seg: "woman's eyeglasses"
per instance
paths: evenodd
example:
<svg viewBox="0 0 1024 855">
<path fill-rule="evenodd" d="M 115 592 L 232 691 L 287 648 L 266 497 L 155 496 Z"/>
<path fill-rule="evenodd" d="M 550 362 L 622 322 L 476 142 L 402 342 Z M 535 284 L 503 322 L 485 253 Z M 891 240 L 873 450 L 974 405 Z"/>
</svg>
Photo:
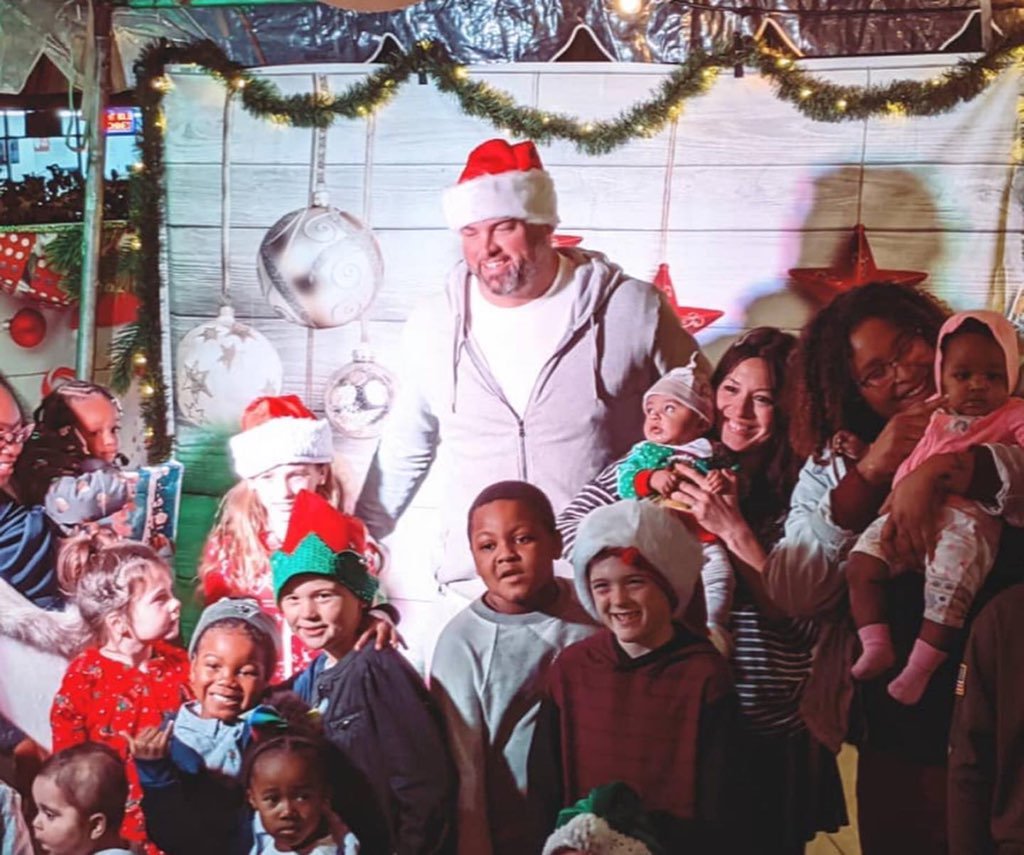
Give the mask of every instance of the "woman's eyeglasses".
<svg viewBox="0 0 1024 855">
<path fill-rule="evenodd" d="M 0 447 L 24 443 L 31 435 L 35 426 L 33 422 L 27 422 L 19 426 L 12 428 L 0 429 Z"/>
<path fill-rule="evenodd" d="M 902 368 L 906 372 L 916 374 L 931 369 L 930 360 L 916 361 L 908 361 L 908 357 L 918 349 L 922 349 L 923 341 L 919 333 L 915 332 L 904 336 L 897 341 L 893 358 L 885 362 L 877 364 L 857 380 L 859 387 L 874 389 L 890 385 L 895 381 L 897 368 Z"/>
</svg>

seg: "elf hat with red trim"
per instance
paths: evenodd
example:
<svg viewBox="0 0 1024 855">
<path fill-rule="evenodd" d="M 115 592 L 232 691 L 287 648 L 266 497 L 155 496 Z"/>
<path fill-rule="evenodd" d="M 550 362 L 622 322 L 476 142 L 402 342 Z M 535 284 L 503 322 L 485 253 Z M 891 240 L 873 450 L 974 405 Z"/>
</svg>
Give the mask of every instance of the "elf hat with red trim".
<svg viewBox="0 0 1024 855">
<path fill-rule="evenodd" d="M 550 174 L 545 171 L 534 143 L 530 141 L 512 144 L 502 139 L 491 139 L 471 151 L 457 184 L 446 189 L 442 200 L 446 220 L 450 228 L 457 231 L 467 225 L 486 220 L 500 218 L 520 219 L 527 222 L 554 226 L 558 224 L 556 192 Z"/>
<path fill-rule="evenodd" d="M 248 405 L 242 417 L 242 432 L 230 438 L 229 443 L 236 474 L 242 478 L 251 478 L 279 465 L 295 463 L 327 463 L 333 459 L 334 453 L 331 430 L 326 420 L 318 420 L 296 395 L 268 396 L 257 398 Z"/>
<path fill-rule="evenodd" d="M 378 581 L 370 572 L 366 557 L 368 538 L 365 526 L 358 518 L 342 513 L 319 495 L 304 489 L 298 493 L 289 521 L 287 533 L 280 549 L 271 554 L 272 583 L 275 599 L 279 599 L 286 583 L 296 576 L 317 575 L 331 578 L 343 585 L 365 603 L 372 603 L 378 591 Z"/>
</svg>

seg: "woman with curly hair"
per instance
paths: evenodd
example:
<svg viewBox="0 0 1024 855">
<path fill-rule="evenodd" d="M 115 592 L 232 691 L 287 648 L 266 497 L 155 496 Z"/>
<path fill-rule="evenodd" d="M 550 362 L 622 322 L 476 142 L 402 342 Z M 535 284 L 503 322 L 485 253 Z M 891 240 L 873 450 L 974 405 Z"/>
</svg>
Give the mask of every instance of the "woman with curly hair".
<svg viewBox="0 0 1024 855">
<path fill-rule="evenodd" d="M 887 500 L 896 468 L 916 445 L 940 399 L 934 397 L 934 347 L 940 327 L 951 312 L 941 301 L 910 286 L 873 282 L 838 296 L 804 327 L 796 368 L 797 396 L 792 408 L 794 448 L 808 457 L 793 493 L 783 535 L 759 566 L 766 594 L 786 615 L 816 619 L 819 629 L 812 670 L 801 701 L 801 714 L 812 734 L 835 751 L 849 735 L 859 746 L 858 791 L 860 834 L 864 853 L 945 853 L 945 763 L 954 681 L 952 663 L 939 672 L 919 704 L 908 708 L 888 696 L 885 678 L 860 684 L 856 697 L 849 667 L 854 658 L 856 639 L 850 623 L 843 566 L 849 549 Z M 938 455 L 898 485 L 890 498 L 889 542 L 906 553 L 928 549 L 927 512 L 950 490 L 1002 505 L 1008 492 L 999 483 L 1013 477 L 1024 488 L 1024 464 L 1016 475 L 1008 469 L 1021 450 L 990 446 L 960 455 Z M 918 632 L 923 601 L 922 576 L 906 573 L 890 585 L 893 642 L 903 661 Z M 1014 508 L 996 508 L 995 512 L 1012 513 Z M 1000 469 L 1004 456 L 1012 462 Z"/>
</svg>

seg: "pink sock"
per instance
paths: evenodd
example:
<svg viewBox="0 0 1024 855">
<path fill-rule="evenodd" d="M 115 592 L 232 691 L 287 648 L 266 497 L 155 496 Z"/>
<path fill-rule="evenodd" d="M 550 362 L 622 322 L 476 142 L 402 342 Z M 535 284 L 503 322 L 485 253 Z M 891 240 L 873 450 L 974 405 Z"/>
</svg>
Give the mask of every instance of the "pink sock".
<svg viewBox="0 0 1024 855">
<path fill-rule="evenodd" d="M 888 685 L 888 693 L 897 701 L 908 706 L 918 703 L 931 677 L 937 668 L 948 658 L 948 654 L 920 639 L 916 639 L 905 669 Z"/>
<path fill-rule="evenodd" d="M 868 680 L 879 676 L 893 666 L 895 658 L 888 624 L 876 623 L 859 628 L 858 633 L 862 646 L 862 652 L 860 656 L 851 668 L 851 673 L 854 678 L 860 680 Z"/>
</svg>

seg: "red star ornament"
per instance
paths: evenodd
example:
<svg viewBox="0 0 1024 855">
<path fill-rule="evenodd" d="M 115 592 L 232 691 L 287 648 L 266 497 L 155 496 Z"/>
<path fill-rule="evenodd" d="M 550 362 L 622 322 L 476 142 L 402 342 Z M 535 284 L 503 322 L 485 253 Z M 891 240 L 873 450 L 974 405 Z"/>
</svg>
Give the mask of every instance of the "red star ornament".
<svg viewBox="0 0 1024 855">
<path fill-rule="evenodd" d="M 887 282 L 912 285 L 922 282 L 929 274 L 925 271 L 880 269 L 876 266 L 864 226 L 859 223 L 854 229 L 849 242 L 832 267 L 818 268 L 797 268 L 788 270 L 798 291 L 820 306 L 824 306 L 837 296 L 855 287 L 872 282 Z"/>
<path fill-rule="evenodd" d="M 682 327 L 692 335 L 716 321 L 724 315 L 723 311 L 711 309 L 685 306 L 680 306 L 676 301 L 674 285 L 671 279 L 668 264 L 661 263 L 652 282 L 666 297 L 669 303 L 679 320 Z"/>
</svg>

